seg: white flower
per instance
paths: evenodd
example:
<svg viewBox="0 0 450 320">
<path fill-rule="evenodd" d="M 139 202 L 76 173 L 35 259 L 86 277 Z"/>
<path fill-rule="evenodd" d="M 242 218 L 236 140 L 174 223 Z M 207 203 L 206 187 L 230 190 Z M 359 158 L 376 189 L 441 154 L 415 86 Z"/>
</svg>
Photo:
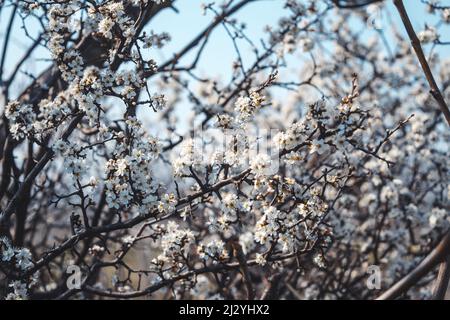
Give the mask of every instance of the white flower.
<svg viewBox="0 0 450 320">
<path fill-rule="evenodd" d="M 126 173 L 127 167 L 128 169 L 128 164 L 126 159 L 120 159 L 116 160 L 116 174 L 119 176 L 125 175 Z"/>
<path fill-rule="evenodd" d="M 264 266 L 267 262 L 267 261 L 264 256 L 265 255 L 263 255 L 259 253 L 257 253 L 255 259 L 256 263 L 262 266 Z"/>
<path fill-rule="evenodd" d="M 308 215 L 309 211 L 308 205 L 303 203 L 301 203 L 300 205 L 299 203 L 298 210 L 299 214 L 303 217 L 306 217 Z"/>
<path fill-rule="evenodd" d="M 196 150 L 193 139 L 185 140 L 182 145 L 182 149 L 178 157 L 174 160 L 172 164 L 174 169 L 175 176 L 181 176 L 185 174 L 189 174 L 189 166 L 192 166 L 194 163 L 196 154 Z"/>
<path fill-rule="evenodd" d="M 425 44 L 428 43 L 432 42 L 438 39 L 438 35 L 436 29 L 433 27 L 426 26 L 426 29 L 418 33 L 418 37 L 420 41 L 421 42 Z"/>
<path fill-rule="evenodd" d="M 250 200 L 246 201 L 245 200 L 242 204 L 242 210 L 247 211 L 245 212 L 250 212 L 251 209 L 253 205 L 253 202 Z"/>
<path fill-rule="evenodd" d="M 212 241 L 206 244 L 200 244 L 198 248 L 198 252 L 201 259 L 207 260 L 210 258 L 221 260 L 224 260 L 228 258 L 228 253 L 226 249 L 225 250 L 225 245 L 223 241 L 219 240 L 212 240 Z"/>
<path fill-rule="evenodd" d="M 326 263 L 323 255 L 321 254 L 316 254 L 313 259 L 314 263 L 320 268 L 324 268 L 326 267 Z"/>
<path fill-rule="evenodd" d="M 112 29 L 115 23 L 114 22 L 110 17 L 105 17 L 99 24 L 98 29 L 100 33 L 102 33 L 105 38 L 111 39 L 112 37 L 111 29 Z"/>
<path fill-rule="evenodd" d="M 23 130 L 23 127 L 17 123 L 10 125 L 10 132 L 15 140 L 19 140 L 25 137 L 25 134 Z"/>
<path fill-rule="evenodd" d="M 231 129 L 233 126 L 233 118 L 230 116 L 226 114 L 221 114 L 223 115 L 217 115 L 217 126 L 226 129 Z"/>
<path fill-rule="evenodd" d="M 429 221 L 429 223 L 432 228 L 439 227 L 445 227 L 448 225 L 448 221 L 446 221 L 447 216 L 446 211 L 446 210 L 438 208 L 433 208 L 430 214 Z"/>
<path fill-rule="evenodd" d="M 182 256 L 185 254 L 188 247 L 195 240 L 194 235 L 192 231 L 187 229 L 181 229 L 178 224 L 171 220 L 166 227 L 166 231 L 161 239 L 161 247 L 163 251 L 162 255 L 158 256 L 158 261 L 169 261 L 169 259 L 174 259 L 178 256 Z"/>
<path fill-rule="evenodd" d="M 36 118 L 36 114 L 31 105 L 26 104 L 22 105 L 15 101 L 8 104 L 5 108 L 5 115 L 10 121 L 10 131 L 14 139 L 19 140 L 23 138 L 29 134 L 33 132 L 34 125 Z"/>
<path fill-rule="evenodd" d="M 261 105 L 264 100 L 265 100 L 265 96 L 261 95 L 260 91 L 254 90 L 250 90 L 250 97 L 252 104 L 256 107 L 262 106 Z"/>
<path fill-rule="evenodd" d="M 250 252 L 255 246 L 255 245 L 252 232 L 249 231 L 244 233 L 239 236 L 239 243 L 242 248 L 243 253 L 246 254 Z"/>
<path fill-rule="evenodd" d="M 154 46 L 158 48 L 162 48 L 165 44 L 166 42 L 170 40 L 170 38 L 169 34 L 165 33 L 157 34 L 152 33 L 150 36 L 145 36 L 142 41 L 144 42 L 143 48 L 150 48 Z"/>
<path fill-rule="evenodd" d="M 98 181 L 97 177 L 93 176 L 91 176 L 89 180 L 89 184 L 94 187 L 97 186 L 98 182 Z"/>
<path fill-rule="evenodd" d="M 55 153 L 61 155 L 66 155 L 69 148 L 69 144 L 65 141 L 61 139 L 58 139 L 54 144 L 52 148 Z"/>
<path fill-rule="evenodd" d="M 290 165 L 295 165 L 299 163 L 300 161 L 304 160 L 304 158 L 301 154 L 297 152 L 291 151 L 291 152 L 285 155 L 286 163 Z"/>
<path fill-rule="evenodd" d="M 17 299 L 22 300 L 27 298 L 27 292 L 28 292 L 26 283 L 23 283 L 17 279 L 9 284 L 9 287 L 13 288 L 14 292 L 14 295 L 10 296 L 9 299 Z"/>
<path fill-rule="evenodd" d="M 154 109 L 158 111 L 162 110 L 166 107 L 167 103 L 167 99 L 165 98 L 164 94 L 154 94 L 156 95 L 152 95 L 151 98 L 152 104 L 151 104 Z"/>
<path fill-rule="evenodd" d="M 323 154 L 329 150 L 329 146 L 325 141 L 321 139 L 322 140 L 315 140 L 311 143 L 310 148 L 310 152 L 311 154 L 315 152 L 320 155 Z"/>
<path fill-rule="evenodd" d="M 251 167 L 253 173 L 257 176 L 265 176 L 270 174 L 272 172 L 270 172 L 272 161 L 269 155 L 265 154 L 258 154 L 255 158 L 250 161 L 250 169 Z"/>
<path fill-rule="evenodd" d="M 251 99 L 248 97 L 239 97 L 235 103 L 235 110 L 241 113 L 249 113 L 252 111 L 251 104 Z"/>
<path fill-rule="evenodd" d="M 243 123 L 248 122 L 254 113 L 257 108 L 260 107 L 261 103 L 264 101 L 265 97 L 255 90 L 251 90 L 250 97 L 240 97 L 236 100 L 235 105 L 235 110 L 238 114 L 238 122 Z"/>
<path fill-rule="evenodd" d="M 122 242 L 125 244 L 129 244 L 128 245 L 133 243 L 135 241 L 135 237 L 131 235 L 128 235 L 122 238 Z"/>
<path fill-rule="evenodd" d="M 13 248 L 11 247 L 7 247 L 6 250 L 3 251 L 2 256 L 2 261 L 6 261 L 7 262 L 11 260 L 14 257 L 15 253 Z"/>
<path fill-rule="evenodd" d="M 177 202 L 175 195 L 172 193 L 170 194 L 164 194 L 164 195 L 161 200 L 158 204 L 158 208 L 159 212 L 163 213 L 164 212 L 166 213 L 174 211 L 176 206 Z"/>
<path fill-rule="evenodd" d="M 301 40 L 300 43 L 301 46 L 303 51 L 306 52 L 307 52 L 311 51 L 314 47 L 314 43 L 312 39 L 308 38 L 305 38 Z"/>
<path fill-rule="evenodd" d="M 446 23 L 450 23 L 450 9 L 448 8 L 447 8 L 443 10 L 442 13 L 443 19 Z"/>
<path fill-rule="evenodd" d="M 234 212 L 239 208 L 239 200 L 236 194 L 230 193 L 224 196 L 222 200 L 222 208 L 223 212 L 227 213 Z"/>
<path fill-rule="evenodd" d="M 133 99 L 136 95 L 136 91 L 134 87 L 132 86 L 125 86 L 122 91 L 121 93 L 125 98 L 129 99 Z"/>
<path fill-rule="evenodd" d="M 89 253 L 92 255 L 97 255 L 105 251 L 105 248 L 96 244 L 94 245 L 90 248 L 89 249 Z"/>
<path fill-rule="evenodd" d="M 16 253 L 15 257 L 16 261 L 16 266 L 22 270 L 26 270 L 30 268 L 33 265 L 31 259 L 31 252 L 26 248 L 22 248 L 20 249 L 16 249 Z"/>
</svg>

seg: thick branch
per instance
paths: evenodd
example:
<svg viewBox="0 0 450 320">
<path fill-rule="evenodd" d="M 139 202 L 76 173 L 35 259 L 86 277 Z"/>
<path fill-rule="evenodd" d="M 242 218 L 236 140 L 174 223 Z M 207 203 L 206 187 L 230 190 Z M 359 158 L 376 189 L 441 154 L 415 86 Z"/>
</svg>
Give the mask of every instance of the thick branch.
<svg viewBox="0 0 450 320">
<path fill-rule="evenodd" d="M 379 300 L 385 300 L 394 299 L 398 297 L 404 293 L 410 288 L 416 284 L 422 278 L 427 274 L 447 256 L 450 251 L 450 232 L 447 233 L 439 243 L 427 256 L 420 264 L 407 275 L 395 284 L 383 294 L 376 299 Z"/>
<path fill-rule="evenodd" d="M 430 92 L 431 94 L 437 102 L 441 110 L 444 115 L 447 122 L 450 126 L 450 111 L 448 106 L 445 101 L 441 92 L 436 83 L 429 65 L 426 59 L 421 46 L 420 41 L 417 36 L 412 25 L 402 0 L 394 0 L 394 3 L 398 11 L 411 41 L 412 46 L 418 58 L 427 80 L 431 88 Z"/>
<path fill-rule="evenodd" d="M 438 277 L 437 277 L 435 286 L 433 292 L 433 299 L 436 300 L 444 300 L 450 278 L 450 255 L 447 255 L 446 259 L 441 264 L 439 270 Z"/>
</svg>

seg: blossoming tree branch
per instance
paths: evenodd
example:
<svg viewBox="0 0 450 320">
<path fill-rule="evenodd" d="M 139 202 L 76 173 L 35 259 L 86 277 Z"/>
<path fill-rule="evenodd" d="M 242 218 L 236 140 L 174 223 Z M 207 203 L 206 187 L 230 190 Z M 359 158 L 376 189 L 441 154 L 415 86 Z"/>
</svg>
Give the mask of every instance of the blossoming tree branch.
<svg viewBox="0 0 450 320">
<path fill-rule="evenodd" d="M 0 267 L 0 298 L 5 299 L 330 299 L 444 299 L 450 276 L 450 220 L 449 141 L 450 60 L 445 30 L 450 27 L 450 6 L 441 1 L 422 0 L 416 9 L 427 22 L 419 30 L 406 1 L 354 0 L 229 0 L 209 2 L 172 0 L 64 0 L 28 1 L 0 0 Z M 173 17 L 176 28 L 185 29 L 179 17 L 196 12 L 209 22 L 193 33 L 189 27 L 177 44 L 167 31 L 160 31 L 161 17 Z M 222 61 L 219 42 L 229 46 L 234 60 L 228 65 Z M 265 6 L 280 16 L 243 18 Z M 266 25 L 255 37 L 251 27 L 256 22 Z"/>
</svg>

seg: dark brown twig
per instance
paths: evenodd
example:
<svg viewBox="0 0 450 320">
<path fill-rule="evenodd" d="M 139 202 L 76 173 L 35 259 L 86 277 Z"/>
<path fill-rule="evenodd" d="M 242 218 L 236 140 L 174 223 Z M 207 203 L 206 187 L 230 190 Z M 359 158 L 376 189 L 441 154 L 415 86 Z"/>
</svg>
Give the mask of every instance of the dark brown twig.
<svg viewBox="0 0 450 320">
<path fill-rule="evenodd" d="M 433 292 L 433 300 L 444 300 L 450 278 L 450 255 L 447 255 L 446 259 L 440 264 L 438 276 L 436 280 L 435 286 Z"/>
</svg>

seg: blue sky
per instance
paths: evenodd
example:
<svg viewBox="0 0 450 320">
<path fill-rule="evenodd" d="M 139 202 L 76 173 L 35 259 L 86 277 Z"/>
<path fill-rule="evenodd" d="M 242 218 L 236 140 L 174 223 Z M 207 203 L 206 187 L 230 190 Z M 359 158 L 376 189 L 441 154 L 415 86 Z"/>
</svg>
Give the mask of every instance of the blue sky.
<svg viewBox="0 0 450 320">
<path fill-rule="evenodd" d="M 162 62 L 171 57 L 172 53 L 177 51 L 189 42 L 192 37 L 200 32 L 213 19 L 212 14 L 202 15 L 201 4 L 204 2 L 208 3 L 212 1 L 192 0 L 179 0 L 175 2 L 179 13 L 167 10 L 159 15 L 147 26 L 147 30 L 158 32 L 167 31 L 173 39 L 163 50 L 156 50 L 152 52 L 158 62 Z M 204 53 L 202 62 L 199 66 L 197 75 L 210 76 L 222 75 L 226 77 L 230 75 L 232 63 L 236 56 L 232 43 L 222 26 L 214 31 L 213 36 Z M 275 25 L 279 19 L 284 14 L 283 5 L 285 1 L 281 0 L 263 0 L 247 5 L 234 16 L 247 24 L 247 34 L 257 43 L 266 37 L 263 30 L 265 25 Z M 9 50 L 6 71 L 10 71 L 12 67 L 25 50 L 27 42 L 19 20 L 16 20 L 12 37 L 14 46 Z M 420 0 L 405 0 L 405 4 L 416 31 L 422 30 L 426 21 L 435 23 L 434 17 L 424 13 L 424 6 Z M 49 56 L 45 48 L 41 48 L 34 53 L 35 59 L 24 66 L 24 70 L 31 72 L 36 72 L 44 67 L 48 62 L 41 60 Z M 10 10 L 4 9 L 0 16 L 0 45 L 3 41 Z M 400 26 L 400 30 L 406 35 L 397 13 L 391 1 L 386 0 L 388 10 L 393 22 Z M 443 46 L 438 49 L 445 56 L 449 56 L 450 46 Z M 253 57 L 250 53 L 243 50 L 244 61 Z M 34 34 L 39 28 L 35 25 L 31 25 L 29 31 Z M 20 90 L 24 83 L 18 83 L 16 91 Z M 450 0 L 444 0 L 442 4 L 450 4 Z M 383 16 L 383 21 L 387 22 L 386 16 Z M 23 75 L 21 79 L 27 79 Z M 221 0 L 215 1 L 220 4 Z M 450 35 L 447 39 L 442 40 L 450 40 Z M 449 31 L 448 27 L 444 30 Z"/>
<path fill-rule="evenodd" d="M 204 1 L 194 0 L 180 0 L 175 6 L 182 12 L 178 14 L 173 11 L 167 11 L 158 16 L 149 27 L 159 32 L 166 31 L 170 33 L 172 37 L 172 42 L 160 53 L 162 58 L 168 58 L 172 52 L 189 42 L 189 36 L 199 33 L 211 20 L 212 15 L 203 16 L 200 9 L 200 4 Z M 235 17 L 246 23 L 248 33 L 252 39 L 266 38 L 263 30 L 265 25 L 275 25 L 279 19 L 284 13 L 283 7 L 284 1 L 278 0 L 264 0 L 244 7 Z M 235 53 L 231 41 L 222 26 L 214 31 L 214 41 L 209 44 L 205 52 L 203 63 L 200 68 L 201 71 L 210 74 L 228 74 L 232 63 L 235 58 Z M 437 22 L 432 16 L 424 14 L 424 6 L 420 0 L 406 0 L 405 5 L 412 21 L 414 27 L 417 32 L 423 29 L 426 21 L 433 23 Z M 391 0 L 387 1 L 389 13 L 394 23 L 401 27 L 401 31 L 404 31 L 401 21 Z M 447 53 L 446 54 L 450 53 L 449 47 L 442 47 L 437 50 Z M 385 14 L 382 18 L 384 23 L 389 23 Z"/>
</svg>

